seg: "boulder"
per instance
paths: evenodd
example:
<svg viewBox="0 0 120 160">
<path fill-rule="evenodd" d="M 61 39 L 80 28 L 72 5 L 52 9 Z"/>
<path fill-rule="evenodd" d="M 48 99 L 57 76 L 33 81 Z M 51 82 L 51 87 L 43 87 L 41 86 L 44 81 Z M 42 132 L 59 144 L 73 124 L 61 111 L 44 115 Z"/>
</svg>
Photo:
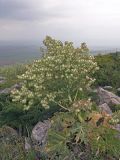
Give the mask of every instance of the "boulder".
<svg viewBox="0 0 120 160">
<path fill-rule="evenodd" d="M 0 94 L 9 94 L 11 92 L 11 88 L 7 88 L 0 90 Z"/>
<path fill-rule="evenodd" d="M 20 89 L 21 87 L 21 85 L 19 84 L 14 84 L 16 85 L 11 86 L 13 87 L 7 88 L 0 90 L 0 94 L 8 94 L 14 89 Z"/>
<path fill-rule="evenodd" d="M 44 146 L 46 142 L 47 137 L 49 128 L 51 127 L 51 125 L 50 121 L 46 120 L 42 122 L 38 122 L 35 126 L 32 131 L 31 137 L 34 144 L 36 144 L 40 146 Z"/>
<path fill-rule="evenodd" d="M 105 103 L 109 105 L 109 104 L 116 105 L 120 104 L 120 97 L 109 91 L 102 89 L 104 88 L 99 87 L 98 90 L 98 94 L 100 102 L 100 105 Z"/>
<path fill-rule="evenodd" d="M 112 114 L 112 110 L 110 108 L 107 103 L 105 103 L 100 105 L 99 106 L 99 107 L 101 111 L 101 112 L 105 112 L 107 114 Z"/>
<path fill-rule="evenodd" d="M 17 134 L 16 130 L 15 130 L 12 128 L 7 126 L 3 126 L 5 127 L 0 128 L 0 143 L 4 142 L 5 143 L 9 143 L 13 142 L 13 140 L 18 138 L 18 134 Z"/>
<path fill-rule="evenodd" d="M 0 76 L 0 84 L 4 83 L 6 79 L 5 77 Z"/>
</svg>

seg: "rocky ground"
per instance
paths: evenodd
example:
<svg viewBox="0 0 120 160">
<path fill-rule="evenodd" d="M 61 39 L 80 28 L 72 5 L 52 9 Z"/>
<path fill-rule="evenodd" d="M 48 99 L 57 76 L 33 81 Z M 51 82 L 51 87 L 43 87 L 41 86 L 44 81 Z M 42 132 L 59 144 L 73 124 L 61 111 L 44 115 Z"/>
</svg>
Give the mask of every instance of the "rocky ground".
<svg viewBox="0 0 120 160">
<path fill-rule="evenodd" d="M 51 125 L 49 120 L 47 120 L 43 122 L 39 122 L 34 126 L 31 134 L 30 137 L 25 137 L 23 146 L 27 152 L 32 147 L 39 146 L 40 149 L 45 145 L 47 137 L 48 129 L 49 129 Z M 111 106 L 116 105 L 120 105 L 120 97 L 111 92 L 107 90 L 109 88 L 110 90 L 110 87 L 106 88 L 102 88 L 100 87 L 95 90 L 94 91 L 98 97 L 98 101 L 99 105 L 98 106 L 100 111 L 105 113 L 109 115 L 110 117 L 113 113 L 112 112 Z M 7 126 L 0 129 L 0 141 L 4 140 L 3 139 L 3 138 L 9 141 L 11 137 L 18 137 L 17 131 L 10 127 Z M 0 94 L 7 93 L 7 94 L 11 92 L 12 89 L 16 88 L 20 88 L 20 85 L 18 84 L 16 84 L 12 86 L 12 87 L 1 90 L 0 89 Z M 113 127 L 120 132 L 120 123 Z M 0 83 L 4 83 L 5 82 L 5 78 L 4 77 L 0 77 Z M 119 136 L 120 138 L 120 135 Z"/>
</svg>

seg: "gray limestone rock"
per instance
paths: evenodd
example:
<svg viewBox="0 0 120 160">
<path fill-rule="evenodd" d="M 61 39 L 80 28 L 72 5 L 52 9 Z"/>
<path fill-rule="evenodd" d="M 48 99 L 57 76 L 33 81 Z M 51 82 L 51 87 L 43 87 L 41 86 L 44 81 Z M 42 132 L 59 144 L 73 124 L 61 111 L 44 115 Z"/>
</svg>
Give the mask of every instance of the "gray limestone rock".
<svg viewBox="0 0 120 160">
<path fill-rule="evenodd" d="M 109 105 L 109 104 L 116 105 L 120 104 L 120 97 L 109 91 L 102 89 L 104 88 L 99 87 L 98 90 L 98 94 L 100 102 L 100 105 L 105 103 Z"/>
<path fill-rule="evenodd" d="M 6 80 L 6 78 L 1 76 L 0 77 L 0 84 L 4 83 Z"/>
<path fill-rule="evenodd" d="M 112 110 L 110 108 L 107 103 L 106 103 L 99 105 L 100 110 L 103 112 L 107 113 L 108 114 L 112 114 Z"/>
<path fill-rule="evenodd" d="M 30 138 L 26 137 L 25 138 L 25 150 L 28 151 L 32 148 L 31 147 Z"/>
<path fill-rule="evenodd" d="M 14 84 L 16 85 L 11 86 L 13 87 L 7 88 L 0 90 L 0 94 L 8 94 L 14 89 L 20 89 L 21 87 L 21 85 L 19 84 Z"/>
<path fill-rule="evenodd" d="M 51 126 L 51 125 L 50 121 L 47 120 L 43 122 L 38 122 L 35 126 L 32 131 L 31 137 L 33 142 L 38 144 L 40 146 L 44 146 L 46 142 L 48 131 Z"/>
</svg>

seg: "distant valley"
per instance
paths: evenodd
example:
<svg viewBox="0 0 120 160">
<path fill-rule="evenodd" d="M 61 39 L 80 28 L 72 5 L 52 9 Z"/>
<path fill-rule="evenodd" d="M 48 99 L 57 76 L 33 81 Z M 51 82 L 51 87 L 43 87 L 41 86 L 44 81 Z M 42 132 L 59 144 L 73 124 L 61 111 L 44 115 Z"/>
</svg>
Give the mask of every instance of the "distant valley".
<svg viewBox="0 0 120 160">
<path fill-rule="evenodd" d="M 13 46 L 9 45 L 7 46 L 3 45 L 5 46 L 0 46 L 0 65 L 7 65 L 12 64 L 25 62 L 30 60 L 35 59 L 40 57 L 40 47 L 38 46 L 28 46 L 30 45 L 24 46 Z"/>
<path fill-rule="evenodd" d="M 41 54 L 40 53 L 40 46 L 38 45 L 0 45 L 0 66 L 4 65 L 8 65 L 18 63 L 22 63 L 33 60 L 34 59 L 35 59 L 39 58 Z M 98 54 L 104 54 L 114 52 L 118 49 L 114 48 L 107 49 L 107 47 L 92 47 L 90 51 L 91 53 L 95 55 Z"/>
</svg>

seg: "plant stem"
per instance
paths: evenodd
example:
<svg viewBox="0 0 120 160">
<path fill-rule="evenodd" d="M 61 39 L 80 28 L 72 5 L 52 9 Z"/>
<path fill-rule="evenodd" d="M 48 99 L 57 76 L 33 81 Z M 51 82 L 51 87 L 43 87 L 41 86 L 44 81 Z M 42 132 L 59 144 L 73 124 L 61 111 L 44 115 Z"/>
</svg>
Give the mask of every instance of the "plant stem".
<svg viewBox="0 0 120 160">
<path fill-rule="evenodd" d="M 79 90 L 77 90 L 74 98 L 74 101 L 75 103 L 78 93 Z"/>
<path fill-rule="evenodd" d="M 60 106 L 62 108 L 68 111 L 70 111 L 70 110 L 59 103 L 54 100 L 53 101 L 53 102 Z"/>
</svg>

